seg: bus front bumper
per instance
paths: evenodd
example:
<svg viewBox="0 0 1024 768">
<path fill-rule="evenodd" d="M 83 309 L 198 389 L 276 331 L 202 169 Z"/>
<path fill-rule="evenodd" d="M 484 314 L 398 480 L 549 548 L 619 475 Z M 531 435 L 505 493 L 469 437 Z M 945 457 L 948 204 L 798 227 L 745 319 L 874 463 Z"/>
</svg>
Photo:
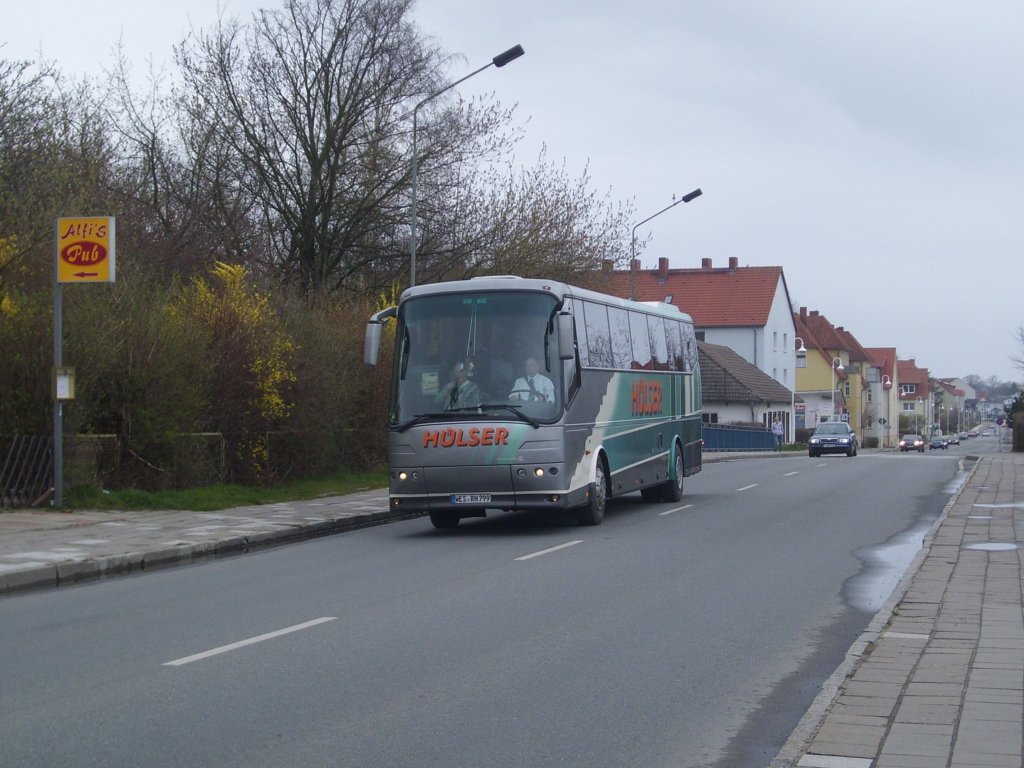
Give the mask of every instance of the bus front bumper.
<svg viewBox="0 0 1024 768">
<path fill-rule="evenodd" d="M 484 509 L 525 510 L 564 510 L 583 504 L 586 499 L 586 487 L 570 493 L 565 486 L 569 479 L 562 464 L 537 465 L 466 466 L 454 467 L 392 467 L 389 483 L 389 505 L 394 510 L 433 512 L 443 511 L 460 512 L 468 516 L 478 514 Z"/>
</svg>

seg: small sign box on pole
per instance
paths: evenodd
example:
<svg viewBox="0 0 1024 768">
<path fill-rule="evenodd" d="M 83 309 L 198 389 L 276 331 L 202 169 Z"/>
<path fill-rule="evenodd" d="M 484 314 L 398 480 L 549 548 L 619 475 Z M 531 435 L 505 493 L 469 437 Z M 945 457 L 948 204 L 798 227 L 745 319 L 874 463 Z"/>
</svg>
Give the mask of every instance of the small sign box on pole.
<svg viewBox="0 0 1024 768">
<path fill-rule="evenodd" d="M 53 370 L 53 392 L 55 400 L 66 401 L 75 399 L 75 369 L 72 367 L 55 367 Z"/>
<path fill-rule="evenodd" d="M 115 283 L 115 217 L 75 217 L 57 219 L 57 283 Z"/>
</svg>

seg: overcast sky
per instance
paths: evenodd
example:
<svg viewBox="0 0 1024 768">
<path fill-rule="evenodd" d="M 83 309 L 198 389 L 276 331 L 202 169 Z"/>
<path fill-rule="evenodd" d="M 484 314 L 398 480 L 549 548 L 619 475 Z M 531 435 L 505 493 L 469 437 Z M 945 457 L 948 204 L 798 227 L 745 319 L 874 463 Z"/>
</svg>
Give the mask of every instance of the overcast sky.
<svg viewBox="0 0 1024 768">
<path fill-rule="evenodd" d="M 705 195 L 659 216 L 637 231 L 652 238 L 641 258 L 645 268 L 668 256 L 673 267 L 699 267 L 703 257 L 722 267 L 735 255 L 741 265 L 781 265 L 794 304 L 818 310 L 868 346 L 890 346 L 941 378 L 974 374 L 1021 382 L 1024 375 L 1009 358 L 1024 355 L 1015 336 L 1024 319 L 1022 252 L 1024 185 L 1024 2 L 973 0 L 834 1 L 652 0 L 628 4 L 601 0 L 520 0 L 503 3 L 474 0 L 420 0 L 413 13 L 422 29 L 446 49 L 466 57 L 450 71 L 454 80 L 519 42 L 527 55 L 501 69 L 489 68 L 458 88 L 463 97 L 492 92 L 528 124 L 517 155 L 531 165 L 542 145 L 575 176 L 588 166 L 592 188 L 634 203 L 638 222 L 698 186 Z M 218 0 L 49 1 L 18 4 L 4 12 L 0 58 L 34 58 L 41 50 L 67 73 L 94 72 L 111 61 L 111 49 L 121 35 L 133 61 L 170 62 L 172 46 L 193 26 L 208 27 L 218 16 Z M 246 17 L 257 7 L 278 5 L 256 0 L 220 0 L 225 14 Z"/>
</svg>

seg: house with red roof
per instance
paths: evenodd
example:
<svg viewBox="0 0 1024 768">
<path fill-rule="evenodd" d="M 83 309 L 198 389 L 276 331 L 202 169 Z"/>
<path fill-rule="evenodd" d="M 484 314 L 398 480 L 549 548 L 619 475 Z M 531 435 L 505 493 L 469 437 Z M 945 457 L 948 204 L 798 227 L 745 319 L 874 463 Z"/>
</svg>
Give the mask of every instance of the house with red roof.
<svg viewBox="0 0 1024 768">
<path fill-rule="evenodd" d="M 789 295 L 782 266 L 740 266 L 736 257 L 730 257 L 726 266 L 716 268 L 710 258 L 703 258 L 700 268 L 670 268 L 669 258 L 661 257 L 657 269 L 641 270 L 639 260 L 634 260 L 631 270 L 606 270 L 603 290 L 611 294 L 640 301 L 659 301 L 673 304 L 693 318 L 697 340 L 730 348 L 742 358 L 792 392 L 795 385 L 796 356 L 793 341 L 795 332 Z M 786 441 L 793 441 L 792 407 L 778 414 L 786 427 Z"/>
<path fill-rule="evenodd" d="M 953 380 L 943 379 L 933 379 L 931 382 L 935 409 L 934 413 L 935 419 L 944 433 L 957 432 L 967 428 L 964 425 L 966 421 L 964 413 L 966 397 L 966 391 L 955 384 Z"/>
<path fill-rule="evenodd" d="M 866 397 L 869 409 L 874 413 L 875 425 L 880 447 L 887 448 L 895 448 L 899 440 L 899 424 L 900 406 L 898 397 L 899 385 L 896 349 L 891 347 L 870 347 L 865 349 L 869 359 L 868 368 Z"/>
<path fill-rule="evenodd" d="M 874 425 L 873 410 L 867 407 L 865 390 L 867 386 L 866 375 L 870 367 L 870 358 L 853 334 L 841 326 L 836 326 L 817 310 L 809 311 L 805 306 L 793 315 L 798 340 L 806 350 L 797 369 L 797 396 L 803 400 L 805 408 L 803 426 L 811 430 L 824 421 L 842 420 L 849 423 L 862 440 L 871 434 L 867 429 Z"/>
<path fill-rule="evenodd" d="M 908 424 L 908 430 L 918 434 L 930 434 L 931 430 L 929 426 L 932 422 L 932 400 L 929 388 L 929 370 L 917 367 L 915 359 L 897 360 L 897 373 L 899 384 L 898 395 L 901 415 L 912 422 L 912 427 Z"/>
</svg>

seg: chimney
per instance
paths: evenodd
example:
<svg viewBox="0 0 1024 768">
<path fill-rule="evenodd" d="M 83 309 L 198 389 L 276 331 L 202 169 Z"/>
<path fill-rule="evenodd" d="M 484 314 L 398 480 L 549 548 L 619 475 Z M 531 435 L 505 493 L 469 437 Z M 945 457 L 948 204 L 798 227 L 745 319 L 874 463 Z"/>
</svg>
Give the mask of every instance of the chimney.
<svg viewBox="0 0 1024 768">
<path fill-rule="evenodd" d="M 738 267 L 738 257 L 733 256 L 729 258 L 729 270 L 736 270 Z"/>
<path fill-rule="evenodd" d="M 712 269 L 712 258 L 703 258 L 701 265 L 702 270 L 708 270 Z"/>
<path fill-rule="evenodd" d="M 669 259 L 666 257 L 659 257 L 658 268 L 659 271 L 658 276 L 660 281 L 666 281 L 667 279 L 669 267 Z"/>
<path fill-rule="evenodd" d="M 613 261 L 610 259 L 602 259 L 602 272 L 609 273 L 613 271 Z"/>
<path fill-rule="evenodd" d="M 804 320 L 807 318 L 807 307 L 800 307 L 799 314 L 801 319 Z"/>
<path fill-rule="evenodd" d="M 641 267 L 641 263 L 640 259 L 635 259 L 632 261 L 632 265 L 631 269 L 634 271 L 639 271 Z"/>
</svg>

